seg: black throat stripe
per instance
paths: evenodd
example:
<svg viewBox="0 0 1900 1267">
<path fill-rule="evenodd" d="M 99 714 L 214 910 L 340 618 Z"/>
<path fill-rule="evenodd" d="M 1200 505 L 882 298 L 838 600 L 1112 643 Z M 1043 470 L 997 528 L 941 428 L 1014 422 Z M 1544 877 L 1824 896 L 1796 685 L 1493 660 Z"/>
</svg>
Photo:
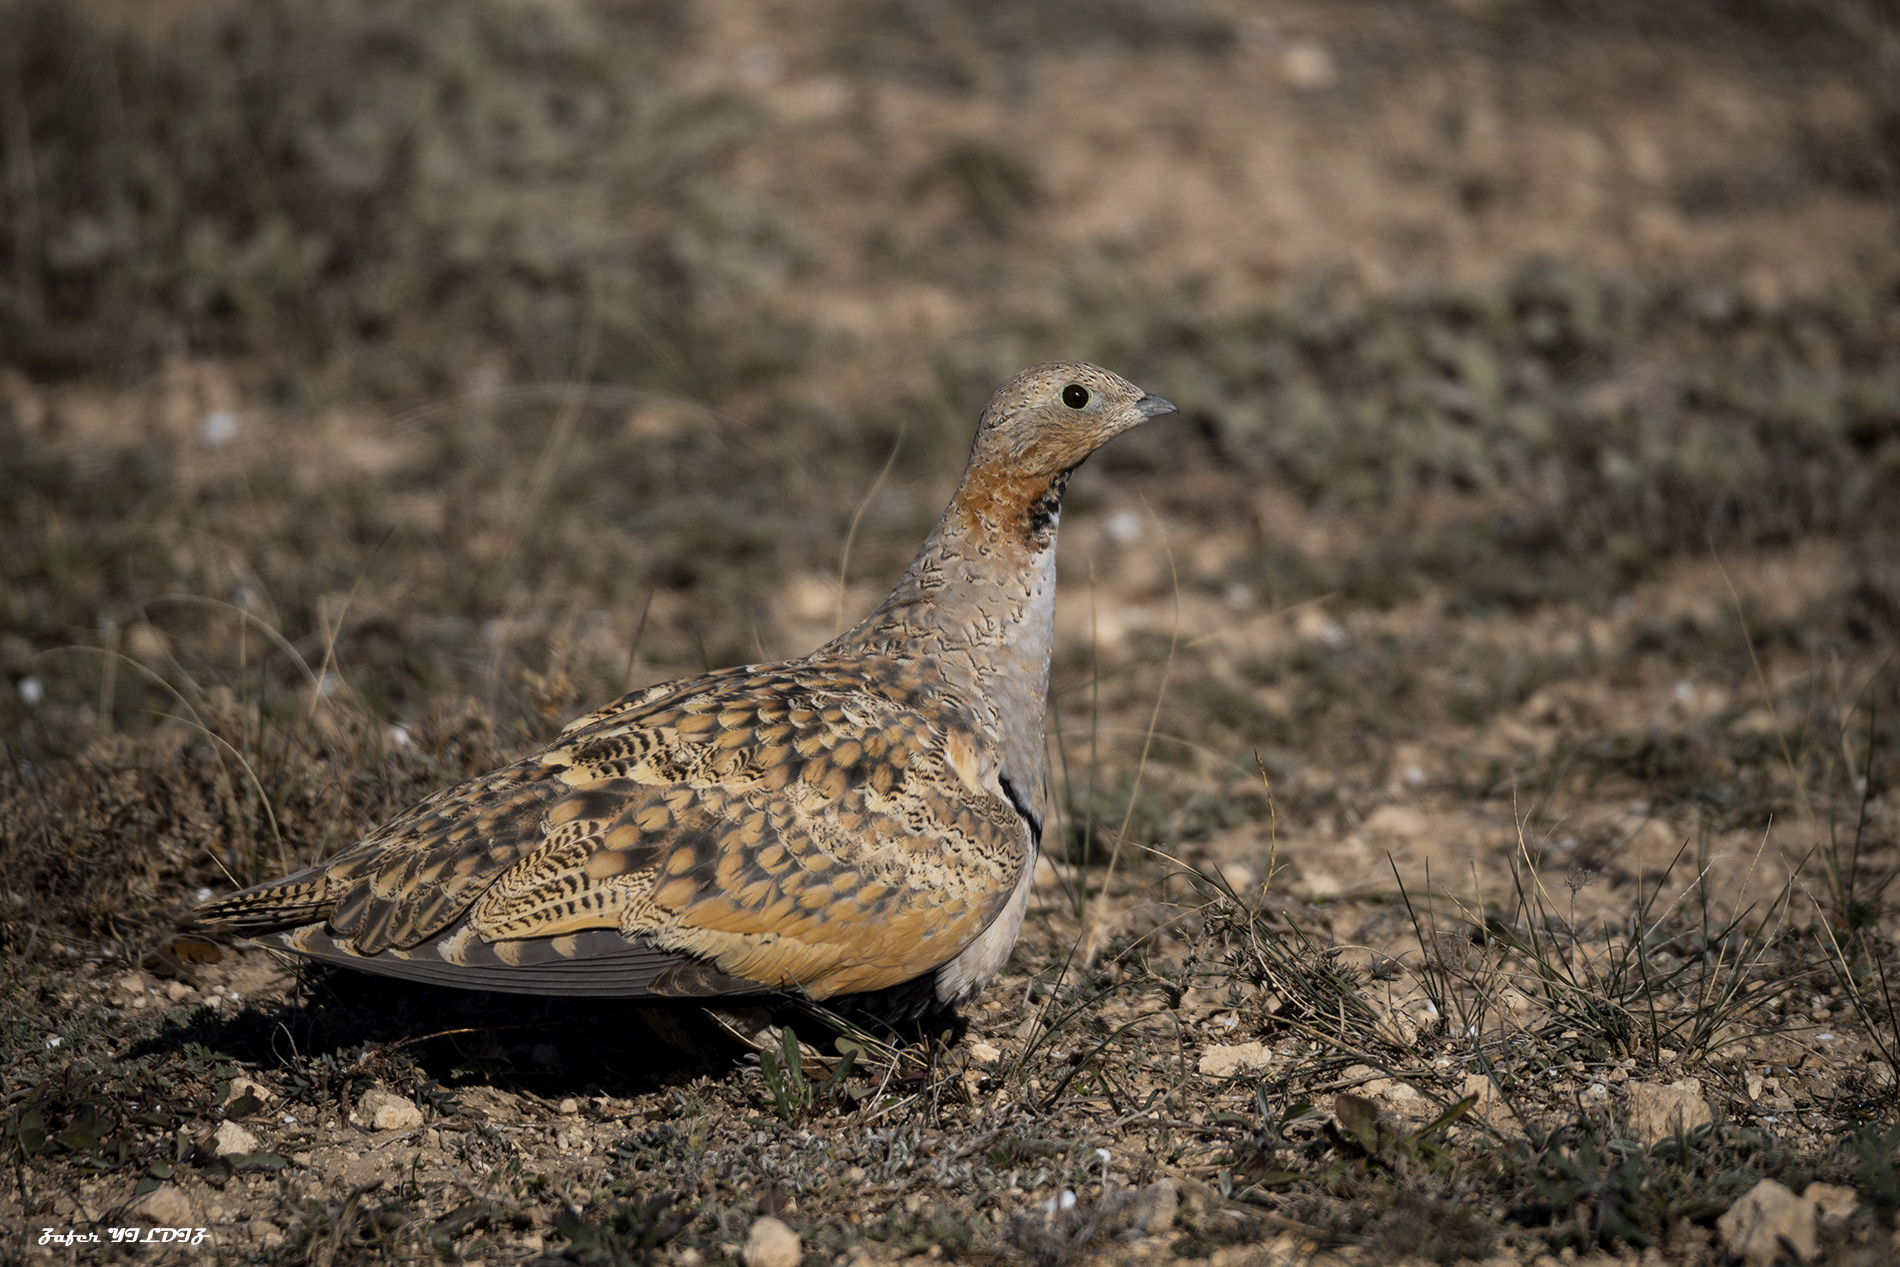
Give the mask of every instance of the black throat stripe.
<svg viewBox="0 0 1900 1267">
<path fill-rule="evenodd" d="M 1009 802 L 1031 831 L 1032 842 L 1039 846 L 1042 834 L 1042 823 L 1030 809 L 1027 802 L 1006 774 L 999 774 L 999 783 Z"/>
<path fill-rule="evenodd" d="M 1031 545 L 1038 549 L 1046 548 L 1054 536 L 1054 526 L 1061 510 L 1062 500 L 1073 471 L 1072 469 L 1060 473 L 1053 479 L 1050 486 L 1030 507 L 1028 518 L 1028 534 Z"/>
</svg>

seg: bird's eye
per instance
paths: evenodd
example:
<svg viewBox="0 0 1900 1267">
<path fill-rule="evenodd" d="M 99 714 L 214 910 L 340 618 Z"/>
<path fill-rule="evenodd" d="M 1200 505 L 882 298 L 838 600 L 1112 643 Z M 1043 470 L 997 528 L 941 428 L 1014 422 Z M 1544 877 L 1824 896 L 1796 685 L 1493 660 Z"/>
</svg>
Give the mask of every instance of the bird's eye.
<svg viewBox="0 0 1900 1267">
<path fill-rule="evenodd" d="M 1090 393 L 1085 387 L 1073 383 L 1064 387 L 1061 396 L 1063 403 L 1073 409 L 1081 409 L 1087 406 L 1091 398 Z"/>
</svg>

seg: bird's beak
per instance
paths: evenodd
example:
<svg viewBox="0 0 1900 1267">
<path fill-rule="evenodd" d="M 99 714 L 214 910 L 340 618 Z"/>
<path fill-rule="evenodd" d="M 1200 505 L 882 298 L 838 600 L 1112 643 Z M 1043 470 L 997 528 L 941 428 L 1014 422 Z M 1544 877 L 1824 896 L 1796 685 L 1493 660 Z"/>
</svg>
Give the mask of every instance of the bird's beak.
<svg viewBox="0 0 1900 1267">
<path fill-rule="evenodd" d="M 1134 407 L 1136 412 L 1144 419 L 1149 419 L 1163 415 L 1177 412 L 1176 406 L 1169 401 L 1153 394 L 1144 394 Z"/>
</svg>

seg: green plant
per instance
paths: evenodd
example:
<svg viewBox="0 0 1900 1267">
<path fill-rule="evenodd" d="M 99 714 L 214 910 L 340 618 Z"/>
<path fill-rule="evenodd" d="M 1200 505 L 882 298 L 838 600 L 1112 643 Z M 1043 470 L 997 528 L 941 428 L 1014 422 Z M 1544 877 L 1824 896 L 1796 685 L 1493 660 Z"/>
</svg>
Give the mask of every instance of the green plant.
<svg viewBox="0 0 1900 1267">
<path fill-rule="evenodd" d="M 931 1205 L 915 1213 L 892 1213 L 870 1224 L 863 1233 L 866 1239 L 878 1242 L 901 1257 L 909 1257 L 935 1249 L 941 1256 L 954 1259 L 970 1250 L 975 1241 L 975 1231 L 966 1219 L 954 1211 Z"/>
<path fill-rule="evenodd" d="M 1662 872 L 1639 889 L 1632 911 L 1621 926 L 1604 925 L 1593 938 L 1575 926 L 1572 916 L 1560 912 L 1527 848 L 1514 853 L 1512 872 L 1518 912 L 1466 916 L 1470 940 L 1491 946 L 1522 968 L 1509 978 L 1543 1005 L 1536 1031 L 1556 1048 L 1570 1048 L 1591 1059 L 1667 1050 L 1705 1054 L 1732 1040 L 1732 1027 L 1791 989 L 1794 983 L 1765 971 L 1794 890 L 1792 877 L 1757 916 L 1753 906 L 1718 924 L 1688 925 L 1675 902 L 1660 911 L 1657 904 L 1688 846 L 1686 841 Z M 1457 966 L 1457 952 L 1412 902 L 1401 878 L 1398 884 L 1423 953 L 1420 980 L 1435 1009 L 1467 1036 L 1485 1033 L 1505 969 L 1492 958 L 1474 972 Z M 1574 871 L 1567 879 L 1574 896 L 1590 879 Z"/>
<path fill-rule="evenodd" d="M 1390 1127 L 1375 1103 L 1357 1095 L 1342 1094 L 1335 1098 L 1334 1115 L 1341 1129 L 1335 1138 L 1356 1145 L 1366 1163 L 1396 1171 L 1412 1165 L 1437 1174 L 1450 1174 L 1456 1165 L 1452 1154 L 1436 1136 L 1463 1118 L 1479 1099 L 1474 1095 L 1460 1100 L 1430 1122 L 1413 1130 L 1398 1130 Z"/>
<path fill-rule="evenodd" d="M 1656 1244 L 1675 1221 L 1710 1222 L 1766 1174 L 1782 1174 L 1784 1183 L 1797 1181 L 1786 1173 L 1792 1159 L 1767 1132 L 1731 1126 L 1703 1125 L 1679 1137 L 1663 1140 L 1647 1151 L 1632 1141 L 1606 1138 L 1599 1127 L 1584 1127 L 1560 1136 L 1529 1158 L 1519 1154 L 1533 1199 L 1512 1211 L 1512 1220 L 1529 1225 L 1547 1224 L 1555 1248 L 1612 1248 L 1619 1243 L 1642 1249 Z"/>
<path fill-rule="evenodd" d="M 697 1209 L 678 1207 L 678 1197 L 662 1194 L 643 1200 L 636 1199 L 610 1207 L 590 1207 L 579 1212 L 564 1211 L 555 1218 L 555 1229 L 570 1242 L 539 1260 L 545 1263 L 570 1263 L 601 1267 L 629 1267 L 654 1262 L 667 1246 L 696 1220 Z"/>
<path fill-rule="evenodd" d="M 803 1070 L 803 1053 L 794 1030 L 788 1025 L 780 1029 L 780 1046 L 776 1052 L 768 1046 L 759 1053 L 761 1073 L 778 1115 L 784 1122 L 794 1122 L 809 1113 L 817 1099 L 816 1090 Z"/>
</svg>

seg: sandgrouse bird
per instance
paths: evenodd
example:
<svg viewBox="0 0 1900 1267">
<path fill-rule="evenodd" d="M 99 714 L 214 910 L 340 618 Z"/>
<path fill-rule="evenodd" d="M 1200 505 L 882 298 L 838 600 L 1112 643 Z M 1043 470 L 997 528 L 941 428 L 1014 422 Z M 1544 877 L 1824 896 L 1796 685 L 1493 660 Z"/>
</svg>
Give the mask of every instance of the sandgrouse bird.
<svg viewBox="0 0 1900 1267">
<path fill-rule="evenodd" d="M 858 626 L 803 659 L 733 668 L 633 692 L 570 723 L 550 745 L 506 767 L 439 791 L 320 866 L 207 903 L 200 917 L 306 957 L 361 970 L 469 989 L 653 999 L 782 994 L 860 1002 L 908 1015 L 952 1007 L 977 993 L 1007 959 L 1023 920 L 1049 796 L 1044 721 L 1053 629 L 1056 537 L 1062 497 L 1074 468 L 1111 437 L 1175 407 L 1100 367 L 1052 362 L 1008 380 L 983 411 L 961 486 L 891 595 Z"/>
</svg>

